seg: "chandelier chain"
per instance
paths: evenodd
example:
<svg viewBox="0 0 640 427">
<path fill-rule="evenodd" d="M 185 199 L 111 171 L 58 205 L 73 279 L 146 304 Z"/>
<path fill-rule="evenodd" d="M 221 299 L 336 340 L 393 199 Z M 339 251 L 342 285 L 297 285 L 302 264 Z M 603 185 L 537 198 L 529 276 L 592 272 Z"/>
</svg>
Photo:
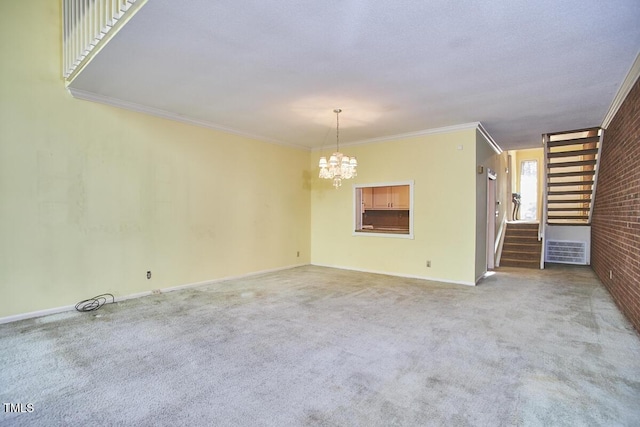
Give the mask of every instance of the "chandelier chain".
<svg viewBox="0 0 640 427">
<path fill-rule="evenodd" d="M 337 149 L 338 153 L 340 151 L 339 146 L 339 109 L 337 113 L 336 111 L 336 121 L 337 125 L 336 126 L 336 133 Z"/>
</svg>

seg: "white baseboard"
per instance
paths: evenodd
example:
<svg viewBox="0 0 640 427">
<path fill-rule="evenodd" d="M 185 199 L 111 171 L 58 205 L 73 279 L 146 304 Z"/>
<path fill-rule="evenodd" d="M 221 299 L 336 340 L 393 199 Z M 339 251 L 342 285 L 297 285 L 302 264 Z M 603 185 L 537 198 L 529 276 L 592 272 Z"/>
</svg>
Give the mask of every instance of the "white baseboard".
<svg viewBox="0 0 640 427">
<path fill-rule="evenodd" d="M 164 293 L 216 283 L 229 280 L 245 278 L 263 274 L 285 270 L 299 267 L 310 264 L 297 264 L 288 266 L 262 270 L 234 276 L 228 276 L 216 279 L 164 288 L 157 291 Z M 75 310 L 75 304 L 73 305 L 63 306 L 3 317 L 0 318 L 0 324 L 9 323 L 22 320 L 50 315 Z M 141 292 L 117 297 L 114 298 L 116 302 L 153 295 L 154 291 L 145 291 Z"/>
<path fill-rule="evenodd" d="M 361 272 L 366 273 L 378 274 L 390 276 L 425 280 L 444 283 L 460 285 L 471 286 L 476 286 L 476 283 L 472 282 L 461 281 L 457 281 L 445 279 L 426 276 L 406 274 L 402 273 L 391 272 L 372 270 L 355 268 L 351 267 L 330 265 L 311 263 L 311 265 L 322 267 L 332 268 L 344 270 Z"/>
<path fill-rule="evenodd" d="M 22 320 L 32 318 L 40 317 L 74 310 L 76 305 L 68 305 L 70 306 L 65 306 L 47 309 L 19 314 L 0 318 L 0 324 L 8 323 Z"/>
<path fill-rule="evenodd" d="M 293 265 L 282 267 L 257 271 L 239 275 L 232 276 L 228 276 L 220 278 L 198 282 L 171 287 L 160 289 L 160 293 L 171 292 L 184 289 L 196 287 L 218 283 L 224 281 L 237 279 L 246 278 L 263 274 L 286 270 L 303 266 L 310 264 L 296 264 Z M 149 290 L 148 294 L 152 294 L 154 292 Z"/>
</svg>

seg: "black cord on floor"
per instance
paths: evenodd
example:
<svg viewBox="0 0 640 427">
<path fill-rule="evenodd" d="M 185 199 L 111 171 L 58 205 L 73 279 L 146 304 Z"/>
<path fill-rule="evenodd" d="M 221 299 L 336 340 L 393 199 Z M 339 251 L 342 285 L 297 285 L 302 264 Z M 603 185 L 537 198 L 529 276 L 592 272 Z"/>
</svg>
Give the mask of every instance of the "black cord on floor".
<svg viewBox="0 0 640 427">
<path fill-rule="evenodd" d="M 112 300 L 111 303 L 115 303 L 115 299 L 113 295 L 109 293 L 98 295 L 92 298 L 81 301 L 75 305 L 75 309 L 80 312 L 87 312 L 96 310 L 103 306 L 107 301 L 107 296 L 110 296 Z"/>
</svg>

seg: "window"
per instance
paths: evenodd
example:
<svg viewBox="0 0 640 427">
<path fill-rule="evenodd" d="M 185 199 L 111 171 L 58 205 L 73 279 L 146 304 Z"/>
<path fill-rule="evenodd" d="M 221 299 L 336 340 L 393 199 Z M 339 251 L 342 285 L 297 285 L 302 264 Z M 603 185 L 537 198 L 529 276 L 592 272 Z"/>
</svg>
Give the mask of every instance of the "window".
<svg viewBox="0 0 640 427">
<path fill-rule="evenodd" d="M 537 160 L 526 160 L 521 162 L 521 169 L 520 186 L 521 200 L 520 219 L 529 220 L 536 220 L 537 216 L 537 202 L 538 198 L 537 193 L 537 173 Z"/>
<path fill-rule="evenodd" d="M 371 236 L 413 238 L 413 181 L 360 185 L 354 186 L 354 234 Z"/>
</svg>

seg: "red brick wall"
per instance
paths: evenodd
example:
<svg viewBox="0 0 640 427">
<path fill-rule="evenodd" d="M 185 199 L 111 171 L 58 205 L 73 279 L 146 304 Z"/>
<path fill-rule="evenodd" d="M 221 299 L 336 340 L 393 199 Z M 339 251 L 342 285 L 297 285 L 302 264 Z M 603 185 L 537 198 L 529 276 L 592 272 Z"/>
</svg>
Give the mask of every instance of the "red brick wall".
<svg viewBox="0 0 640 427">
<path fill-rule="evenodd" d="M 620 309 L 631 321 L 636 329 L 640 332 L 640 80 L 638 80 L 605 132 L 592 223 L 592 241 L 591 264 L 598 277 L 610 292 Z"/>
</svg>

